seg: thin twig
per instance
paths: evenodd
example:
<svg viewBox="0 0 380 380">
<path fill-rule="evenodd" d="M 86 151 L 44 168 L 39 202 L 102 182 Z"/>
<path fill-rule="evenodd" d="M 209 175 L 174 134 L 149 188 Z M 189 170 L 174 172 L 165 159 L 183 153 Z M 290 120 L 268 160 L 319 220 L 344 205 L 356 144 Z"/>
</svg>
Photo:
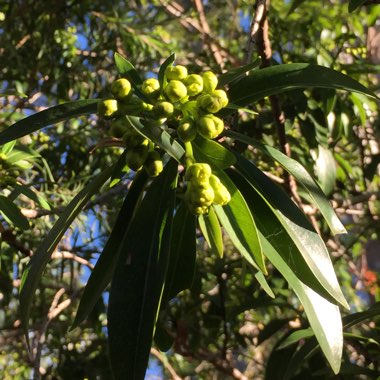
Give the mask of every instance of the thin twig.
<svg viewBox="0 0 380 380">
<path fill-rule="evenodd" d="M 152 347 L 150 353 L 154 356 L 163 364 L 164 368 L 168 371 L 172 378 L 172 380 L 182 380 L 182 378 L 176 373 L 174 369 L 169 362 L 166 357 L 159 352 L 156 348 Z"/>
</svg>

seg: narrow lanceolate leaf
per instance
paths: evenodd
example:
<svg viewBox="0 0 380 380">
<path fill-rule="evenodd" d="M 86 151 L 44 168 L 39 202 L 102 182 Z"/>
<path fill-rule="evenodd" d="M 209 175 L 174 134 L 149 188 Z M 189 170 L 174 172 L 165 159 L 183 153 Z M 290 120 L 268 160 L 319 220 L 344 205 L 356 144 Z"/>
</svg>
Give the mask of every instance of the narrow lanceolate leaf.
<svg viewBox="0 0 380 380">
<path fill-rule="evenodd" d="M 270 287 L 263 273 L 264 272 L 259 271 L 255 273 L 255 277 L 257 281 L 258 281 L 262 288 L 267 294 L 269 297 L 274 298 L 275 298 L 275 295 L 273 291 Z"/>
<path fill-rule="evenodd" d="M 331 151 L 323 146 L 319 145 L 318 148 L 318 156 L 315 165 L 315 170 L 320 184 L 325 194 L 329 195 L 334 188 L 336 180 L 336 166 L 334 157 Z"/>
<path fill-rule="evenodd" d="M 44 270 L 49 260 L 52 253 L 64 234 L 76 217 L 81 211 L 89 200 L 101 187 L 108 179 L 113 171 L 113 166 L 104 171 L 82 189 L 73 199 L 64 210 L 59 218 L 35 252 L 27 266 L 22 276 L 20 291 L 20 303 L 21 319 L 25 332 L 28 328 L 29 316 L 30 309 L 33 299 L 34 294 Z"/>
<path fill-rule="evenodd" d="M 79 304 L 75 319 L 71 328 L 72 329 L 78 326 L 81 322 L 85 320 L 91 312 L 105 289 L 111 281 L 113 274 L 115 270 L 117 261 L 121 252 L 126 245 L 127 231 L 133 216 L 134 211 L 147 180 L 147 176 L 145 171 L 141 171 L 136 176 L 125 198 L 110 236 L 100 256 L 97 261 L 95 266 L 88 280 Z"/>
<path fill-rule="evenodd" d="M 119 257 L 114 276 L 111 283 L 108 313 L 108 328 L 110 348 L 110 357 L 113 374 L 115 379 L 143 380 L 148 362 L 154 330 L 163 290 L 169 259 L 172 221 L 174 209 L 175 192 L 177 175 L 177 163 L 172 159 L 165 167 L 163 172 L 153 181 L 135 214 L 133 222 L 128 230 L 122 253 Z"/>
<path fill-rule="evenodd" d="M 231 102 L 240 106 L 246 106 L 266 97 L 294 89 L 314 87 L 343 90 L 361 93 L 371 97 L 376 97 L 372 92 L 355 80 L 341 73 L 327 67 L 305 63 L 294 63 L 274 66 L 255 71 L 251 74 L 241 79 L 230 88 L 228 92 L 228 97 Z"/>
<path fill-rule="evenodd" d="M 132 126 L 138 132 L 149 139 L 153 142 L 159 146 L 175 159 L 180 162 L 185 152 L 182 146 L 174 139 L 170 135 L 170 134 L 161 128 L 160 124 L 143 124 L 138 117 L 130 116 L 126 116 L 126 117 Z"/>
<path fill-rule="evenodd" d="M 4 144 L 15 139 L 22 137 L 47 126 L 85 114 L 97 113 L 97 104 L 100 99 L 93 99 L 91 100 L 79 100 L 57 105 L 27 117 L 19 121 L 0 133 L 0 145 Z"/>
<path fill-rule="evenodd" d="M 0 195 L 0 212 L 5 219 L 12 225 L 16 226 L 22 230 L 26 230 L 29 229 L 29 224 L 28 219 L 24 216 L 16 205 L 10 200 L 7 197 Z"/>
<path fill-rule="evenodd" d="M 166 68 L 172 65 L 174 62 L 176 58 L 176 57 L 175 53 L 173 53 L 164 61 L 160 67 L 158 75 L 158 80 L 160 84 L 161 89 L 162 88 L 164 83 L 165 73 Z"/>
<path fill-rule="evenodd" d="M 226 135 L 234 139 L 253 146 L 258 149 L 259 149 L 269 157 L 277 162 L 287 171 L 291 174 L 306 191 L 309 194 L 311 202 L 317 207 L 325 219 L 333 234 L 337 234 L 346 233 L 346 230 L 333 209 L 325 195 L 317 183 L 299 162 L 287 156 L 273 147 L 264 144 L 252 138 L 229 130 Z"/>
<path fill-rule="evenodd" d="M 265 274 L 267 273 L 264 261 L 264 258 L 261 245 L 258 238 L 256 225 L 251 213 L 243 196 L 228 176 L 222 171 L 216 171 L 216 174 L 231 194 L 231 200 L 226 206 L 215 205 L 214 209 L 218 217 L 221 224 L 225 229 L 235 247 L 248 262 L 256 268 L 260 270 Z"/>
<path fill-rule="evenodd" d="M 169 265 L 165 285 L 165 293 L 162 306 L 164 308 L 167 302 L 181 291 L 191 287 L 195 272 L 196 256 L 196 217 L 189 212 L 186 203 L 182 202 L 179 206 L 174 216 L 172 237 L 170 249 L 171 249 Z"/>
<path fill-rule="evenodd" d="M 339 307 L 328 301 L 303 283 L 299 279 L 282 258 L 280 254 L 270 243 L 261 232 L 259 226 L 259 231 L 260 237 L 266 256 L 285 278 L 293 289 L 303 305 L 311 327 L 320 345 L 322 350 L 334 372 L 337 374 L 340 368 L 342 356 L 343 343 L 342 322 Z"/>
<path fill-rule="evenodd" d="M 37 203 L 43 208 L 46 210 L 51 210 L 50 204 L 47 201 L 41 194 L 41 193 L 33 189 L 33 190 L 29 187 L 25 185 L 20 185 L 16 184 L 18 185 L 14 185 L 14 191 L 9 195 L 12 200 L 16 199 L 19 194 L 23 194 L 31 200 Z"/>
<path fill-rule="evenodd" d="M 192 143 L 195 156 L 197 158 L 199 157 L 203 162 L 207 162 L 211 163 L 221 169 L 225 169 L 229 167 L 235 163 L 236 159 L 233 153 L 227 149 L 217 142 L 197 136 L 197 137 Z"/>
<path fill-rule="evenodd" d="M 212 251 L 220 257 L 223 257 L 223 250 L 224 250 L 222 233 L 218 219 L 212 206 L 207 215 L 201 215 L 199 218 L 199 225 L 201 229 L 202 233 L 206 240 Z"/>
<path fill-rule="evenodd" d="M 236 167 L 239 171 L 268 205 L 299 250 L 307 264 L 325 290 L 338 302 L 347 309 L 349 309 L 347 302 L 341 290 L 327 249 L 323 241 L 304 214 L 299 209 L 286 194 L 282 189 L 277 186 L 263 173 L 253 164 L 238 154 Z"/>
<path fill-rule="evenodd" d="M 132 63 L 128 61 L 125 57 L 116 52 L 114 55 L 114 58 L 119 74 L 127 78 L 134 86 L 139 86 L 142 82 L 142 80 L 140 76 L 135 68 Z"/>
</svg>

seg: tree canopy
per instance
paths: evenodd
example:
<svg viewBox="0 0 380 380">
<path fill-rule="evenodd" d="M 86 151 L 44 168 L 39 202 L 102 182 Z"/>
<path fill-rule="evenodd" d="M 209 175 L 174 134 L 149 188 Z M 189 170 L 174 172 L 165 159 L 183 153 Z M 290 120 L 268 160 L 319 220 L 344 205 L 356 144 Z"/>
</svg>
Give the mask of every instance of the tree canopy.
<svg viewBox="0 0 380 380">
<path fill-rule="evenodd" d="M 14 0 L 0 2 L 0 351 L 0 371 L 5 379 L 146 379 L 270 379 L 375 379 L 380 376 L 379 303 L 380 242 L 379 233 L 379 181 L 380 7 L 377 1 L 286 0 L 228 1 L 49 1 Z"/>
</svg>

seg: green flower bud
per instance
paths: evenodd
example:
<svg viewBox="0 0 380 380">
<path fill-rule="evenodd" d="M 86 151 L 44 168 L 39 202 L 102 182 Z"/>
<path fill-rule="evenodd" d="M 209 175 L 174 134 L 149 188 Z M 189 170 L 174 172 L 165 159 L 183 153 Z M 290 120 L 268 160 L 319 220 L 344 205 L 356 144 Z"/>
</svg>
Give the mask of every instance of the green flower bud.
<svg viewBox="0 0 380 380">
<path fill-rule="evenodd" d="M 184 81 L 185 86 L 186 84 L 188 95 L 191 96 L 195 96 L 201 93 L 203 89 L 203 80 L 201 76 L 196 74 L 190 74 Z"/>
<path fill-rule="evenodd" d="M 168 66 L 165 71 L 165 75 L 168 81 L 173 80 L 183 80 L 187 77 L 188 73 L 186 66 L 178 65 L 176 66 Z"/>
<path fill-rule="evenodd" d="M 198 119 L 197 128 L 198 133 L 203 137 L 209 139 L 213 139 L 217 137 L 222 133 L 224 129 L 224 125 L 223 121 L 219 118 L 215 116 L 210 114 L 211 115 L 205 115 Z"/>
<path fill-rule="evenodd" d="M 142 93 L 147 96 L 152 98 L 156 98 L 159 96 L 160 92 L 160 86 L 159 81 L 155 78 L 149 78 L 144 81 L 141 88 Z"/>
<path fill-rule="evenodd" d="M 126 117 L 121 117 L 112 121 L 110 125 L 110 135 L 116 138 L 122 138 L 123 136 L 131 127 Z"/>
<path fill-rule="evenodd" d="M 179 101 L 183 99 L 187 96 L 187 89 L 185 85 L 181 82 L 177 80 L 171 80 L 166 87 L 164 91 L 169 100 L 174 103 Z"/>
<path fill-rule="evenodd" d="M 218 177 L 212 174 L 210 178 L 209 182 L 214 191 L 215 196 L 213 202 L 214 204 L 223 205 L 227 204 L 231 199 L 231 196 L 229 192 L 225 186 L 223 185 Z"/>
<path fill-rule="evenodd" d="M 218 84 L 218 79 L 216 75 L 212 72 L 210 71 L 206 71 L 208 72 L 203 73 L 202 77 L 203 79 L 203 91 L 207 93 L 209 93 L 213 92 L 216 88 Z"/>
<path fill-rule="evenodd" d="M 207 212 L 209 207 L 212 205 L 215 196 L 214 191 L 211 186 L 207 183 L 201 185 L 192 183 L 188 183 L 188 186 L 185 195 L 185 200 L 191 212 L 198 214 L 203 214 Z"/>
<path fill-rule="evenodd" d="M 156 151 L 151 151 L 150 153 L 149 151 L 147 158 L 145 162 L 144 167 L 147 173 L 150 177 L 155 177 L 159 175 L 162 172 L 163 168 L 163 163 L 160 154 Z"/>
<path fill-rule="evenodd" d="M 204 111 L 210 113 L 215 113 L 219 111 L 223 108 L 228 104 L 228 99 L 226 93 L 222 90 L 215 90 L 215 91 L 209 94 L 204 94 L 198 97 L 197 102 L 198 107 Z"/>
<path fill-rule="evenodd" d="M 210 177 L 212 173 L 210 165 L 209 165 L 205 163 L 197 163 L 193 164 L 187 168 L 185 177 L 187 181 L 194 183 L 208 183 Z"/>
<path fill-rule="evenodd" d="M 101 100 L 98 104 L 98 115 L 108 119 L 116 116 L 118 112 L 118 103 L 116 99 L 104 99 L 106 100 Z"/>
<path fill-rule="evenodd" d="M 174 107 L 172 103 L 165 101 L 158 101 L 154 106 L 152 110 L 153 114 L 158 118 L 165 118 L 171 116 L 174 112 Z"/>
<path fill-rule="evenodd" d="M 126 99 L 129 95 L 131 90 L 131 83 L 126 79 L 124 77 L 113 82 L 111 86 L 111 92 L 116 99 L 118 100 L 122 100 Z"/>
<path fill-rule="evenodd" d="M 139 146 L 128 151 L 126 155 L 126 162 L 129 167 L 130 168 L 136 172 L 141 170 L 145 162 L 148 155 L 148 146 L 146 145 L 139 145 Z"/>
<path fill-rule="evenodd" d="M 196 136 L 197 132 L 197 130 L 194 122 L 192 118 L 187 117 L 187 118 L 182 119 L 177 129 L 177 133 L 180 140 L 184 142 L 189 142 L 194 140 Z"/>
</svg>

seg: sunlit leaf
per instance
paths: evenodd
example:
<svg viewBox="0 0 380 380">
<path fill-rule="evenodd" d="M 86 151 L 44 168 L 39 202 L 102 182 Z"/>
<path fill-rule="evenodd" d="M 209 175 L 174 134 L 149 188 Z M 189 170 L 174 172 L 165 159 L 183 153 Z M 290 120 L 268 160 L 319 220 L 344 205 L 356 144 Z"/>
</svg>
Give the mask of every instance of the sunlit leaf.
<svg viewBox="0 0 380 380">
<path fill-rule="evenodd" d="M 91 100 L 79 100 L 57 105 L 22 119 L 0 133 L 0 145 L 4 144 L 15 139 L 22 137 L 47 126 L 52 125 L 65 120 L 86 114 L 97 113 L 97 104 L 100 99 L 93 99 Z"/>
<path fill-rule="evenodd" d="M 201 229 L 202 233 L 210 247 L 212 251 L 218 255 L 219 257 L 223 257 L 223 252 L 224 250 L 222 234 L 218 219 L 213 208 L 214 207 L 210 207 L 208 214 L 199 216 L 199 225 Z"/>
</svg>

